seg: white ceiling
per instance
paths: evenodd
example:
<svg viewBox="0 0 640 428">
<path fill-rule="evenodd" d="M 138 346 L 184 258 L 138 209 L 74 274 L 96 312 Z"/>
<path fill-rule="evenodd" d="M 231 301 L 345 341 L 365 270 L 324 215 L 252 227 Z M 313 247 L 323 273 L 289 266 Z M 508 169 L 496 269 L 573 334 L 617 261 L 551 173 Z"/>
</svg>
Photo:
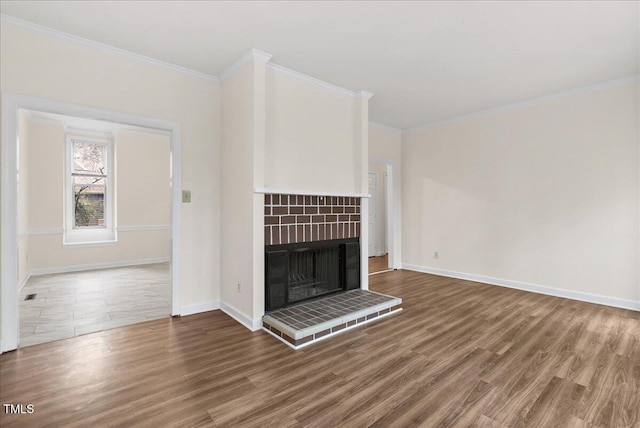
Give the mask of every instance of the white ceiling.
<svg viewBox="0 0 640 428">
<path fill-rule="evenodd" d="M 640 40 L 639 27 L 640 15 L 639 2 L 590 1 L 580 2 L 422 2 L 308 1 L 286 2 L 133 1 L 1 1 L 1 13 L 215 76 L 252 47 L 272 54 L 272 62 L 351 90 L 361 89 L 375 93 L 370 102 L 370 120 L 402 129 L 452 118 L 495 107 L 639 73 Z"/>
</svg>

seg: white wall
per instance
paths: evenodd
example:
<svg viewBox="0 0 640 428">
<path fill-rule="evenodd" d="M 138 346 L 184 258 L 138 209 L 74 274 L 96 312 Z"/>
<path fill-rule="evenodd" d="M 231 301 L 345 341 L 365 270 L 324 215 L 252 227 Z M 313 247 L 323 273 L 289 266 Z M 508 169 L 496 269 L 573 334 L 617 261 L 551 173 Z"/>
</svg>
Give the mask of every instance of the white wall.
<svg viewBox="0 0 640 428">
<path fill-rule="evenodd" d="M 605 87 L 485 115 L 408 132 L 403 137 L 403 262 L 413 268 L 425 268 L 476 275 L 622 299 L 627 302 L 640 301 L 639 270 L 639 135 L 638 80 L 615 87 Z M 439 251 L 439 258 L 433 258 L 434 251 Z"/>
<path fill-rule="evenodd" d="M 190 76 L 153 65 L 134 61 L 70 42 L 38 34 L 3 23 L 1 30 L 0 61 L 0 90 L 128 113 L 174 121 L 182 124 L 182 188 L 192 190 L 192 203 L 182 205 L 182 229 L 181 302 L 183 306 L 206 303 L 219 299 L 220 265 L 220 102 L 219 85 L 214 82 Z"/>
<path fill-rule="evenodd" d="M 21 124 L 29 137 L 25 144 L 28 155 L 24 157 L 29 168 L 26 176 L 29 186 L 23 190 L 28 199 L 28 218 L 29 230 L 28 243 L 30 250 L 27 264 L 29 273 L 58 272 L 70 267 L 75 269 L 113 263 L 168 259 L 169 255 L 170 224 L 170 211 L 169 162 L 170 142 L 168 136 L 135 132 L 117 132 L 113 142 L 115 166 L 111 169 L 116 178 L 114 197 L 117 227 L 139 228 L 118 232 L 118 241 L 113 245 L 92 248 L 63 245 L 64 213 L 66 139 L 65 124 L 28 119 Z M 150 230 L 158 226 L 167 226 L 166 230 Z M 73 135 L 82 135 L 83 131 L 73 131 Z"/>
<path fill-rule="evenodd" d="M 402 134 L 400 130 L 372 123 L 369 126 L 368 151 L 369 159 L 378 162 L 382 161 L 391 166 L 389 173 L 390 177 L 390 186 L 393 191 L 389 191 L 388 197 L 392 208 L 392 227 L 387 229 L 387 244 L 389 251 L 389 265 L 395 268 L 400 268 L 402 264 L 402 174 Z"/>
<path fill-rule="evenodd" d="M 308 82 L 273 69 L 267 69 L 266 78 L 266 115 L 265 184 L 271 188 L 308 192 L 347 193 L 360 193 L 362 188 L 357 186 L 354 176 L 354 165 L 359 161 L 357 147 L 354 143 L 356 136 L 355 99 L 351 96 L 337 93 L 319 85 Z"/>
</svg>

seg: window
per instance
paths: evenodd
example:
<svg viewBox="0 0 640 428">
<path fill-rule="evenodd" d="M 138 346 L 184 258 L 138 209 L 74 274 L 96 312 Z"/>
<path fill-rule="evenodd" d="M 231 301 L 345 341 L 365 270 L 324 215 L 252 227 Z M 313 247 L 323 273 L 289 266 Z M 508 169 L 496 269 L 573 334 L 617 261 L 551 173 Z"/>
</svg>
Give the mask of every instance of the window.
<svg viewBox="0 0 640 428">
<path fill-rule="evenodd" d="M 67 136 L 68 159 L 66 217 L 65 244 L 90 243 L 115 241 L 115 237 L 112 205 L 113 197 L 112 144 L 110 139 Z"/>
</svg>

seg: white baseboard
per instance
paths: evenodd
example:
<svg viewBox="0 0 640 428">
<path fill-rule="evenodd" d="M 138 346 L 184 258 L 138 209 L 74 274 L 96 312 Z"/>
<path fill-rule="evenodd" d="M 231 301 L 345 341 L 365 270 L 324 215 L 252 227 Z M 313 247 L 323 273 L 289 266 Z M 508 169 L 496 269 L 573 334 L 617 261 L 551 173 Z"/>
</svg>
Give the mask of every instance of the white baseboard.
<svg viewBox="0 0 640 428">
<path fill-rule="evenodd" d="M 637 311 L 640 311 L 640 301 L 636 301 L 632 300 L 589 293 L 522 282 L 459 272 L 445 270 L 428 267 L 409 264 L 402 264 L 403 269 L 443 276 L 467 280 L 510 288 L 542 294 L 604 305 Z"/>
<path fill-rule="evenodd" d="M 28 276 L 62 273 L 75 272 L 99 269 L 123 267 L 148 264 L 165 263 L 170 261 L 170 257 L 163 257 L 159 258 L 154 258 L 133 260 L 112 262 L 95 263 L 83 265 L 65 266 L 36 269 L 33 269 L 28 272 Z"/>
<path fill-rule="evenodd" d="M 220 309 L 225 313 L 237 321 L 251 331 L 256 331 L 262 328 L 262 319 L 255 320 L 247 316 L 234 307 L 223 301 L 221 301 L 220 305 Z"/>
<path fill-rule="evenodd" d="M 220 309 L 220 299 L 213 300 L 204 302 L 190 305 L 182 306 L 180 311 L 180 315 L 183 316 L 206 312 L 214 310 Z"/>
</svg>

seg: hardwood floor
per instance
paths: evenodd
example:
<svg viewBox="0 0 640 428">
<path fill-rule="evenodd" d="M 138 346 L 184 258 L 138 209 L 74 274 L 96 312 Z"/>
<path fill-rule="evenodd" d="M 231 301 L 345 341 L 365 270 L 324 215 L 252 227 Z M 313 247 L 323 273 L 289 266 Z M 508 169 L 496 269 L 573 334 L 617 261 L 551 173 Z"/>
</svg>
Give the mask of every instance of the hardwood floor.
<svg viewBox="0 0 640 428">
<path fill-rule="evenodd" d="M 388 254 L 381 256 L 376 256 L 368 258 L 369 273 L 381 272 L 389 269 L 388 264 Z"/>
<path fill-rule="evenodd" d="M 2 415 L 1 426 L 131 426 L 338 427 L 439 426 L 631 427 L 640 427 L 640 313 L 470 282 L 405 271 L 394 271 L 370 277 L 371 289 L 403 298 L 403 312 L 295 352 L 263 331 L 252 333 L 219 311 L 173 319 L 164 319 L 25 348 L 0 356 L 0 402 L 15 404 L 34 404 L 34 414 Z"/>
</svg>

